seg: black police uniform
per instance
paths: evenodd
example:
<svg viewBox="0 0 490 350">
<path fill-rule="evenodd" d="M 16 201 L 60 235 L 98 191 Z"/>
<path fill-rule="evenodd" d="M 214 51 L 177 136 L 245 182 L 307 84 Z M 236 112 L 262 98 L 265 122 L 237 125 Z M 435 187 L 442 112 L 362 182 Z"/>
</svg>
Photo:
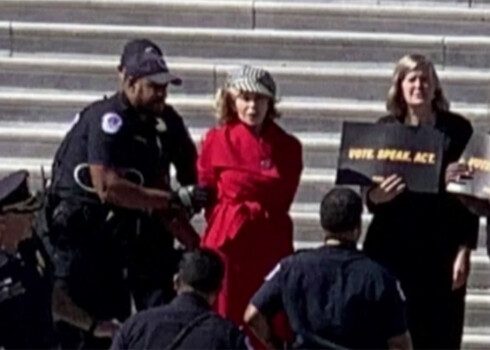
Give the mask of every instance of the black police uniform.
<svg viewBox="0 0 490 350">
<path fill-rule="evenodd" d="M 41 242 L 36 237 L 20 242 L 18 251 L 14 256 L 0 249 L 0 348 L 8 349 L 13 348 L 35 349 L 50 348 L 54 345 L 53 324 L 51 308 L 52 272 Z"/>
<path fill-rule="evenodd" d="M 282 260 L 266 278 L 266 282 L 252 298 L 251 302 L 264 316 L 271 317 L 281 310 L 285 311 L 295 335 L 295 348 L 317 349 L 324 348 L 343 348 L 378 349 L 387 348 L 387 340 L 392 337 L 404 333 L 407 329 L 405 318 L 405 305 L 403 295 L 396 279 L 381 266 L 368 258 L 353 245 L 326 246 L 317 249 L 301 251 Z"/>
<path fill-rule="evenodd" d="M 31 348 L 35 349 L 48 348 L 54 347 L 53 325 L 51 309 L 52 275 L 52 266 L 38 237 L 34 235 L 20 242 L 16 252 L 9 252 L 0 249 L 0 348 Z M 0 181 L 0 213 L 13 212 L 32 212 L 39 208 L 30 196 L 27 184 L 28 172 L 21 171 L 12 174 Z"/>
<path fill-rule="evenodd" d="M 162 148 L 163 135 L 158 134 L 155 119 L 149 118 L 145 120 L 136 112 L 122 92 L 109 98 L 93 103 L 77 115 L 73 125 L 57 151 L 53 164 L 52 181 L 44 214 L 47 226 L 43 236 L 43 240 L 54 262 L 56 277 L 66 281 L 70 295 L 74 302 L 88 312 L 94 319 L 103 320 L 115 318 L 123 320 L 130 315 L 130 302 L 127 272 L 136 275 L 145 267 L 151 265 L 141 261 L 146 244 L 139 242 L 139 234 L 148 226 L 154 226 L 151 220 L 145 220 L 145 214 L 136 210 L 129 210 L 102 203 L 92 187 L 87 164 L 98 164 L 117 169 L 125 169 L 123 176 L 146 187 L 151 187 L 161 183 L 162 174 L 168 173 L 168 164 L 172 159 Z M 163 259 L 173 252 L 173 238 L 169 232 L 159 232 L 159 252 Z M 164 278 L 165 272 L 160 272 L 160 279 Z M 147 256 L 153 257 L 153 252 L 147 252 Z M 84 338 L 91 338 L 85 333 Z"/>
<path fill-rule="evenodd" d="M 141 310 L 154 306 L 158 306 L 171 300 L 175 295 L 173 288 L 172 277 L 175 272 L 180 256 L 180 251 L 173 249 L 173 237 L 162 225 L 160 220 L 148 215 L 140 218 L 140 232 L 134 244 L 134 261 L 130 273 L 131 287 L 137 310 Z M 161 148 L 161 173 L 169 180 L 170 164 L 174 166 L 176 173 L 176 178 L 180 186 L 194 185 L 197 181 L 196 161 L 197 153 L 195 146 L 181 118 L 172 107 L 167 105 L 162 115 L 156 120 L 156 128 Z"/>
<path fill-rule="evenodd" d="M 246 349 L 245 338 L 242 332 L 230 322 L 212 311 L 209 305 L 202 297 L 190 292 L 179 295 L 168 305 L 144 311 L 134 316 L 125 323 L 113 342 L 111 349 L 117 350 L 128 349 Z"/>
</svg>

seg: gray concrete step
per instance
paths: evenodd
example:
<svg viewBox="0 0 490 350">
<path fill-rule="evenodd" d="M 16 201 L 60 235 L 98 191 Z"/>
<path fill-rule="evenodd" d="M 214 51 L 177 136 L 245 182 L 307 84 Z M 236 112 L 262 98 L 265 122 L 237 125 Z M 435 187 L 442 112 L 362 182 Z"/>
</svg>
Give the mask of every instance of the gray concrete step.
<svg viewBox="0 0 490 350">
<path fill-rule="evenodd" d="M 347 65 L 341 62 L 280 62 L 272 60 L 260 60 L 252 62 L 271 71 L 278 83 L 281 96 L 296 96 L 358 99 L 363 100 L 384 100 L 391 83 L 391 77 L 394 66 L 392 62 L 383 64 L 364 62 L 358 65 Z M 117 84 L 116 67 L 119 59 L 114 56 L 99 56 L 47 55 L 33 54 L 35 55 L 0 56 L 0 80 L 3 86 L 18 88 L 25 87 L 73 91 L 80 90 L 92 90 L 111 91 Z M 170 94 L 174 91 L 187 94 L 213 94 L 223 83 L 227 72 L 241 62 L 246 62 L 245 58 L 235 60 L 214 58 L 210 59 L 196 58 L 192 60 L 178 57 L 168 57 L 168 61 L 172 70 L 184 79 L 184 85 L 175 90 L 171 86 Z M 490 95 L 490 71 L 482 69 L 465 69 L 449 67 L 438 67 L 442 84 L 449 99 L 477 103 L 487 103 Z"/>
<path fill-rule="evenodd" d="M 383 101 L 372 101 L 300 97 L 284 97 L 278 106 L 284 117 L 281 121 L 288 130 L 298 132 L 308 132 L 322 130 L 327 130 L 331 132 L 339 132 L 343 121 L 347 120 L 368 121 L 373 121 L 386 113 Z M 0 89 L 0 113 L 3 121 L 44 122 L 54 122 L 69 123 L 77 112 L 87 104 L 101 98 L 104 93 L 108 94 L 112 92 L 90 91 L 77 91 L 30 89 L 15 89 L 6 87 Z M 198 128 L 208 127 L 214 125 L 213 110 L 213 95 L 182 95 L 172 94 L 168 100 L 186 119 L 191 126 Z M 452 106 L 454 111 L 462 114 L 474 123 L 475 127 L 486 128 L 488 121 L 488 104 L 472 104 L 457 102 L 453 102 Z"/>
<path fill-rule="evenodd" d="M 490 327 L 482 326 L 484 327 L 465 327 L 464 332 L 463 338 L 463 342 L 462 346 L 464 350 L 479 350 L 488 349 L 490 346 Z"/>
<path fill-rule="evenodd" d="M 466 298 L 466 305 L 465 326 L 470 327 L 479 327 L 490 324 L 490 289 L 469 289 Z"/>
<path fill-rule="evenodd" d="M 447 1 L 438 3 L 393 1 L 386 4 L 364 4 L 331 2 L 297 3 L 259 2 L 255 6 L 255 24 L 257 28 L 279 28 L 329 30 L 356 30 L 370 32 L 392 32 L 405 33 L 471 35 L 485 35 L 490 33 L 489 14 L 486 9 L 478 8 L 470 8 L 467 1 L 460 3 Z"/>
<path fill-rule="evenodd" d="M 256 29 L 198 28 L 127 25 L 105 25 L 66 23 L 40 23 L 13 21 L 0 21 L 0 46 L 11 52 L 59 52 L 61 47 L 63 52 L 111 54 L 119 53 L 122 46 L 127 39 L 144 36 L 165 42 L 165 50 L 167 54 L 174 56 L 241 58 L 246 51 L 249 58 L 266 59 L 273 57 L 278 60 L 305 59 L 315 61 L 374 61 L 393 62 L 408 52 L 420 52 L 430 57 L 438 64 L 449 66 L 485 67 L 489 57 L 490 38 L 486 36 L 466 36 L 388 33 L 371 33 L 351 31 L 311 31 Z"/>
<path fill-rule="evenodd" d="M 5 22 L 0 22 L 0 34 L 9 45 L 1 45 L 15 52 L 58 51 L 63 47 L 63 52 L 96 53 L 117 53 L 128 38 L 142 36 L 164 41 L 166 53 L 172 55 L 212 57 L 218 56 L 227 57 L 241 57 L 245 51 L 252 58 L 303 59 L 307 57 L 311 60 L 354 60 L 359 61 L 374 60 L 393 61 L 406 52 L 417 49 L 434 57 L 436 62 L 443 62 L 443 37 L 434 35 L 410 35 L 376 34 L 353 32 L 330 32 L 256 29 L 195 28 L 128 25 L 105 25 L 66 23 Z"/>
<path fill-rule="evenodd" d="M 0 157 L 9 155 L 14 149 L 18 156 L 25 157 L 38 157 L 45 158 L 51 156 L 52 152 L 46 152 L 38 146 L 45 144 L 48 150 L 57 147 L 62 138 L 70 127 L 70 123 L 29 122 L 16 121 L 12 122 L 0 121 L 0 143 L 3 143 L 0 149 Z M 296 132 L 294 133 L 302 143 L 305 153 L 313 153 L 310 158 L 329 156 L 330 152 L 336 158 L 340 142 L 340 134 L 327 132 Z M 194 141 L 199 144 L 208 129 L 191 127 L 189 130 Z M 308 160 L 304 163 L 310 167 L 335 167 L 335 162 L 324 163 L 318 162 L 309 163 Z M 35 143 L 35 147 L 30 145 Z M 11 146 L 7 145 L 11 142 Z"/>
<path fill-rule="evenodd" d="M 252 0 L 217 1 L 173 0 L 160 1 L 156 0 L 124 0 L 120 1 L 94 0 L 87 1 L 59 0 L 20 0 L 6 0 L 0 2 L 0 20 L 13 20 L 55 22 L 63 18 L 74 22 L 91 23 L 129 24 L 151 25 L 215 27 L 250 28 L 253 22 Z"/>
<path fill-rule="evenodd" d="M 66 18 L 74 22 L 91 23 L 156 25 L 189 27 L 199 26 L 204 27 L 252 28 L 279 28 L 330 30 L 358 30 L 376 32 L 401 32 L 433 34 L 490 34 L 489 13 L 483 8 L 474 9 L 468 6 L 469 0 L 461 2 L 440 2 L 432 3 L 399 1 L 395 2 L 375 1 L 287 1 L 253 0 L 225 1 L 221 0 L 205 1 L 188 0 L 182 1 L 127 0 L 121 1 L 94 0 L 90 1 L 70 1 L 64 0 L 26 1 L 9 0 L 0 2 L 0 20 L 48 22 Z M 161 15 L 155 16 L 155 11 Z"/>
</svg>

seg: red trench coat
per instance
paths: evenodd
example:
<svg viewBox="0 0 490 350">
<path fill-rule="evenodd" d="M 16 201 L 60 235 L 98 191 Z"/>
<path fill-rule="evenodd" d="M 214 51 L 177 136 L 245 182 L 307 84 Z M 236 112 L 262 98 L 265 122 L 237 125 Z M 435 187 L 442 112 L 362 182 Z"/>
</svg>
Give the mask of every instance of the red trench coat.
<svg viewBox="0 0 490 350">
<path fill-rule="evenodd" d="M 302 149 L 299 141 L 281 129 L 276 123 L 266 120 L 259 138 L 245 125 L 239 122 L 212 129 L 205 136 L 198 162 L 199 184 L 216 188 L 218 200 L 206 210 L 207 226 L 204 233 L 202 246 L 217 250 L 225 261 L 226 271 L 222 289 L 218 297 L 216 308 L 219 313 L 238 324 L 242 323 L 244 311 L 251 297 L 262 283 L 266 275 L 280 259 L 293 252 L 293 223 L 288 213 L 299 184 L 302 167 Z"/>
</svg>

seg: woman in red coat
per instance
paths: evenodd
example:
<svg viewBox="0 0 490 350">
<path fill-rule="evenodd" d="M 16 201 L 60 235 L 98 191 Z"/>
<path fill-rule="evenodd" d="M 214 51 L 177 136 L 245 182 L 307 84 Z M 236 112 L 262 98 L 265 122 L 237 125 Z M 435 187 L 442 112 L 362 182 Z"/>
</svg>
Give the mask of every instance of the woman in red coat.
<svg viewBox="0 0 490 350">
<path fill-rule="evenodd" d="M 222 289 L 217 300 L 217 312 L 238 324 L 242 324 L 243 313 L 251 297 L 262 283 L 266 275 L 280 259 L 293 252 L 293 223 L 288 213 L 299 184 L 302 167 L 302 149 L 299 141 L 276 124 L 274 120 L 280 116 L 275 109 L 276 86 L 272 77 L 267 71 L 249 66 L 243 66 L 229 76 L 224 88 L 219 90 L 217 96 L 217 115 L 220 126 L 210 130 L 205 137 L 198 162 L 199 184 L 215 189 L 216 199 L 206 210 L 207 226 L 204 233 L 202 245 L 217 250 L 225 261 L 226 271 Z"/>
</svg>

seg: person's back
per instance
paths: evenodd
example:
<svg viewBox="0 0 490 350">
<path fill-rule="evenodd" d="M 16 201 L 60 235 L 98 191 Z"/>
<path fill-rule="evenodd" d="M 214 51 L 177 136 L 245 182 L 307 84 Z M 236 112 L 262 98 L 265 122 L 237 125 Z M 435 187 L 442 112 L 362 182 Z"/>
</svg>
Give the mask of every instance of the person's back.
<svg viewBox="0 0 490 350">
<path fill-rule="evenodd" d="M 138 314 L 124 325 L 117 343 L 112 346 L 118 349 L 130 348 L 147 349 L 167 349 L 171 343 L 175 344 L 170 348 L 181 349 L 236 349 L 243 348 L 243 334 L 230 322 L 212 311 L 208 303 L 201 297 L 193 293 L 183 293 L 175 298 L 169 305 L 151 309 Z M 182 331 L 182 340 L 176 339 Z"/>
<path fill-rule="evenodd" d="M 411 342 L 406 323 L 404 297 L 397 281 L 389 272 L 356 249 L 356 244 L 361 228 L 362 201 L 358 194 L 349 189 L 339 188 L 327 193 L 321 203 L 321 223 L 326 235 L 325 246 L 317 249 L 299 252 L 282 260 L 267 277 L 266 281 L 253 297 L 244 316 L 245 321 L 259 338 L 270 347 L 276 346 L 270 322 L 276 314 L 282 311 L 286 313 L 295 336 L 294 348 L 316 349 L 340 349 L 344 348 L 377 349 L 387 348 L 394 349 L 411 349 Z"/>
<path fill-rule="evenodd" d="M 221 286 L 224 272 L 224 266 L 220 257 L 212 251 L 207 249 L 199 249 L 185 254 L 179 265 L 179 271 L 175 278 L 175 285 L 178 295 L 170 304 L 138 313 L 124 324 L 113 343 L 111 349 L 246 349 L 245 336 L 237 327 L 214 312 L 211 307 Z"/>
<path fill-rule="evenodd" d="M 387 348 L 386 340 L 393 335 L 405 332 L 406 328 L 403 318 L 399 318 L 399 309 L 396 304 L 403 302 L 399 295 L 396 280 L 383 268 L 355 249 L 355 245 L 327 245 L 318 249 L 300 252 L 282 261 L 278 274 L 284 309 L 296 335 L 296 348 L 323 348 L 322 342 L 314 336 L 318 336 L 323 339 L 348 348 Z M 255 306 L 263 303 L 260 291 L 251 301 Z"/>
</svg>

